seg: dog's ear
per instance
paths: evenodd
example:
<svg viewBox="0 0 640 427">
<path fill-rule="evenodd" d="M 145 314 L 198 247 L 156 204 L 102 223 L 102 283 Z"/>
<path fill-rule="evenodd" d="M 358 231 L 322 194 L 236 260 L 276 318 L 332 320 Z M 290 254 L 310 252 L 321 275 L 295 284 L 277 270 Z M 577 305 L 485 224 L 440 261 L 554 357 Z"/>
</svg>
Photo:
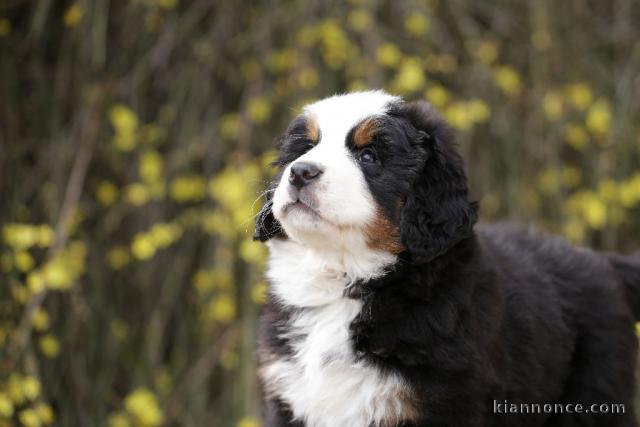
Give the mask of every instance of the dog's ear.
<svg viewBox="0 0 640 427">
<path fill-rule="evenodd" d="M 477 203 L 468 201 L 467 196 L 468 190 L 463 160 L 454 148 L 449 127 L 427 102 L 402 103 L 395 113 L 407 120 L 415 131 L 409 136 L 417 156 L 422 159 L 401 211 L 400 225 L 401 241 L 413 260 L 420 261 L 429 261 L 443 254 L 459 242 L 473 235 L 473 226 L 476 221 L 478 207 Z"/>
<path fill-rule="evenodd" d="M 263 242 L 277 236 L 282 237 L 286 236 L 280 224 L 274 216 L 272 210 L 273 202 L 272 197 L 273 191 L 267 191 L 265 196 L 266 200 L 259 212 L 256 218 L 253 240 L 261 241 Z"/>
</svg>

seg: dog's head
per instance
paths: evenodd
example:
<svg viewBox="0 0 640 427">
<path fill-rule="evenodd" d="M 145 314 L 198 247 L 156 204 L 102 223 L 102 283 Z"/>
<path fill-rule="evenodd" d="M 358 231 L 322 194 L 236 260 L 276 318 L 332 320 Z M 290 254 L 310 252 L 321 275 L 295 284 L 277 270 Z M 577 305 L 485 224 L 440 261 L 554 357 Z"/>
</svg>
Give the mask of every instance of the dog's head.
<svg viewBox="0 0 640 427">
<path fill-rule="evenodd" d="M 399 98 L 380 91 L 373 91 L 334 96 L 306 106 L 280 139 L 279 171 L 256 223 L 255 239 L 264 241 L 274 237 L 292 239 L 310 247 L 327 248 L 350 241 L 341 237 L 347 235 L 362 239 L 370 249 L 398 254 L 404 251 L 414 261 L 428 261 L 442 254 L 461 240 L 470 236 L 477 214 L 477 206 L 467 200 L 467 187 L 463 161 L 454 148 L 448 127 L 433 108 L 424 102 L 406 103 Z"/>
</svg>

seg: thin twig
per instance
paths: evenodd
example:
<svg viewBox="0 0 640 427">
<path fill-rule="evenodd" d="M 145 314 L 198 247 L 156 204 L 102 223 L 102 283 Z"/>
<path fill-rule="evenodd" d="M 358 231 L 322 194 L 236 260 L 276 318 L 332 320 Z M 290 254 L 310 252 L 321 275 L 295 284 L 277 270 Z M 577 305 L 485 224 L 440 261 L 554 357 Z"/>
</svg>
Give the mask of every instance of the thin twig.
<svg viewBox="0 0 640 427">
<path fill-rule="evenodd" d="M 239 337 L 239 331 L 237 327 L 233 326 L 227 329 L 218 339 L 212 341 L 211 345 L 204 352 L 190 369 L 186 373 L 170 398 L 165 412 L 164 425 L 170 425 L 172 420 L 179 414 L 181 409 L 184 404 L 185 396 L 192 390 L 205 381 L 213 369 L 217 364 L 223 349 L 234 346 Z"/>
<path fill-rule="evenodd" d="M 67 185 L 59 217 L 54 230 L 54 240 L 47 253 L 46 260 L 48 261 L 54 258 L 65 245 L 69 237 L 69 226 L 72 216 L 75 211 L 82 193 L 86 175 L 93 153 L 93 147 L 99 128 L 99 107 L 95 106 L 88 114 L 88 117 L 80 131 L 79 140 L 79 145 Z M 41 307 L 47 295 L 47 287 L 45 282 L 44 290 L 32 296 L 27 304 L 15 336 L 15 344 L 13 348 L 12 361 L 17 362 L 22 354 L 30 336 L 32 327 L 31 320 L 33 313 Z"/>
</svg>

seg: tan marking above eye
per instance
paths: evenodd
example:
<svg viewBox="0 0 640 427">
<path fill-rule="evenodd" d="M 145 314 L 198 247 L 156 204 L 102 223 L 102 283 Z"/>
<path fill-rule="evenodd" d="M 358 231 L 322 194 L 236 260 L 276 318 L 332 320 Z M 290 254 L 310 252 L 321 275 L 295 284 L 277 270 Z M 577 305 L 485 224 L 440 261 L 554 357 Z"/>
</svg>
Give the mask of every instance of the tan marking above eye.
<svg viewBox="0 0 640 427">
<path fill-rule="evenodd" d="M 310 140 L 315 144 L 319 143 L 320 131 L 319 133 L 319 128 L 316 122 L 313 118 L 307 118 L 306 121 L 306 125 L 307 135 Z"/>
<path fill-rule="evenodd" d="M 377 121 L 373 118 L 369 118 L 364 121 L 357 126 L 354 132 L 353 137 L 353 141 L 356 147 L 363 147 L 371 143 L 375 134 L 378 129 L 378 125 Z"/>
</svg>

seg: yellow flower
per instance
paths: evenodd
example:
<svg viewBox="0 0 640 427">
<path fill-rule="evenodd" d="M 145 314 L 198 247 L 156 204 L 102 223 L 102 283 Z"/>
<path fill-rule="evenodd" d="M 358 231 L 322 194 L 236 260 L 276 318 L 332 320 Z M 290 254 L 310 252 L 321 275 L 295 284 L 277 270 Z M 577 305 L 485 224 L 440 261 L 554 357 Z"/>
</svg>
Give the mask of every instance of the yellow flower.
<svg viewBox="0 0 640 427">
<path fill-rule="evenodd" d="M 229 295 L 224 294 L 219 296 L 212 301 L 209 306 L 209 315 L 212 319 L 222 323 L 228 323 L 232 321 L 235 317 L 236 311 L 236 307 L 233 298 Z"/>
<path fill-rule="evenodd" d="M 421 89 L 424 85 L 426 81 L 420 60 L 416 57 L 410 57 L 402 60 L 401 64 L 392 84 L 395 89 L 399 92 L 404 93 L 412 92 Z"/>
<path fill-rule="evenodd" d="M 24 286 L 15 285 L 11 287 L 12 298 L 13 297 L 18 303 L 23 304 L 25 304 L 29 298 L 29 294 L 27 290 Z"/>
<path fill-rule="evenodd" d="M 136 144 L 135 134 L 138 127 L 138 119 L 135 113 L 128 107 L 122 104 L 117 104 L 112 107 L 109 114 L 111 122 L 114 128 L 116 133 L 114 138 L 114 142 L 117 149 L 121 151 L 132 151 Z"/>
<path fill-rule="evenodd" d="M 303 47 L 309 47 L 313 45 L 317 40 L 318 36 L 318 32 L 316 28 L 312 26 L 304 26 L 296 35 L 296 42 Z"/>
<path fill-rule="evenodd" d="M 46 264 L 43 268 L 44 281 L 47 286 L 52 289 L 67 289 L 71 284 L 73 277 L 70 270 L 61 260 L 57 259 Z"/>
<path fill-rule="evenodd" d="M 199 270 L 193 275 L 192 282 L 199 294 L 206 294 L 210 292 L 214 289 L 215 281 L 212 273 L 206 270 Z"/>
<path fill-rule="evenodd" d="M 125 408 L 127 411 L 141 427 L 153 427 L 158 426 L 162 423 L 163 419 L 162 411 L 158 403 L 155 395 L 149 390 L 145 388 L 139 388 L 135 390 L 125 398 Z"/>
<path fill-rule="evenodd" d="M 41 422 L 37 414 L 33 409 L 28 408 L 19 412 L 18 417 L 23 427 L 41 427 Z"/>
<path fill-rule="evenodd" d="M 122 414 L 116 414 L 112 415 L 108 418 L 107 423 L 109 427 L 131 427 L 131 424 L 128 417 L 126 415 Z"/>
<path fill-rule="evenodd" d="M 57 338 L 50 334 L 47 334 L 40 338 L 39 343 L 40 349 L 45 356 L 51 358 L 55 358 L 59 354 L 60 350 L 60 344 Z"/>
<path fill-rule="evenodd" d="M 566 237 L 571 241 L 575 243 L 580 243 L 583 241 L 585 234 L 585 227 L 583 223 L 579 220 L 574 218 L 565 223 L 563 227 L 563 232 Z"/>
<path fill-rule="evenodd" d="M 481 40 L 477 45 L 472 47 L 472 53 L 477 60 L 483 64 L 490 65 L 494 63 L 498 56 L 498 48 L 496 44 L 492 41 L 486 40 Z"/>
<path fill-rule="evenodd" d="M 543 99 L 543 110 L 547 118 L 552 121 L 557 121 L 563 116 L 564 108 L 562 97 L 555 91 L 551 91 L 546 93 Z"/>
<path fill-rule="evenodd" d="M 170 194 L 173 199 L 179 203 L 202 200 L 206 194 L 206 183 L 203 177 L 196 175 L 184 175 L 175 178 L 172 180 L 170 188 Z"/>
<path fill-rule="evenodd" d="M 560 188 L 560 181 L 558 173 L 555 169 L 548 169 L 542 172 L 541 172 L 538 178 L 538 185 L 542 193 L 548 195 L 554 194 L 558 192 Z"/>
<path fill-rule="evenodd" d="M 35 400 L 39 396 L 41 388 L 40 381 L 39 383 L 38 379 L 32 376 L 25 376 L 22 380 L 22 385 L 23 393 L 26 398 L 30 400 Z"/>
<path fill-rule="evenodd" d="M 265 282 L 260 282 L 254 286 L 251 291 L 251 294 L 252 300 L 258 304 L 262 304 L 265 302 L 266 298 L 266 293 L 267 287 Z"/>
<path fill-rule="evenodd" d="M 109 266 L 115 270 L 120 270 L 124 268 L 130 261 L 130 257 L 128 249 L 124 246 L 116 246 L 111 249 L 107 254 L 106 259 Z"/>
<path fill-rule="evenodd" d="M 20 250 L 15 253 L 14 264 L 19 270 L 23 272 L 28 272 L 33 268 L 35 263 L 33 258 L 28 251 L 24 250 Z"/>
<path fill-rule="evenodd" d="M 34 312 L 32 316 L 32 324 L 35 330 L 41 332 L 47 330 L 50 322 L 48 313 L 44 309 L 40 308 Z"/>
<path fill-rule="evenodd" d="M 4 393 L 0 392 L 0 417 L 6 418 L 10 418 L 13 414 L 14 412 L 14 408 L 13 403 L 9 397 Z"/>
<path fill-rule="evenodd" d="M 579 151 L 583 150 L 586 146 L 589 138 L 587 133 L 581 125 L 573 123 L 570 123 L 565 130 L 565 138 L 568 144 L 574 149 Z"/>
<path fill-rule="evenodd" d="M 495 68 L 494 73 L 494 78 L 496 83 L 506 94 L 511 96 L 516 95 L 521 92 L 522 84 L 520 76 L 514 68 L 508 65 L 503 65 Z"/>
<path fill-rule="evenodd" d="M 161 395 L 168 395 L 171 391 L 173 387 L 173 379 L 171 374 L 168 369 L 162 368 L 156 375 L 154 381 L 155 386 Z"/>
<path fill-rule="evenodd" d="M 71 277 L 63 264 L 59 262 L 48 262 L 43 268 L 43 283 L 53 289 L 61 289 L 67 286 L 71 280 Z M 39 286 L 38 276 L 34 276 L 29 284 L 31 289 L 36 290 Z"/>
<path fill-rule="evenodd" d="M 139 173 L 141 177 L 144 182 L 151 183 L 157 181 L 161 177 L 163 169 L 163 159 L 157 151 L 153 150 L 148 150 L 141 155 L 139 167 Z"/>
<path fill-rule="evenodd" d="M 178 3 L 178 0 L 157 0 L 158 5 L 162 8 L 165 9 L 171 9 L 176 7 Z"/>
<path fill-rule="evenodd" d="M 37 227 L 37 245 L 44 248 L 49 246 L 53 243 L 54 234 L 53 230 L 50 225 L 41 225 Z"/>
<path fill-rule="evenodd" d="M 311 89 L 317 86 L 318 82 L 319 82 L 319 78 L 318 74 L 315 69 L 308 67 L 300 71 L 297 77 L 297 81 L 301 88 L 306 89 Z"/>
<path fill-rule="evenodd" d="M 38 241 L 38 229 L 35 227 L 27 224 L 13 223 L 3 226 L 3 239 L 6 244 L 16 249 L 25 249 L 35 245 Z"/>
<path fill-rule="evenodd" d="M 145 260 L 149 259 L 154 256 L 156 252 L 156 248 L 150 236 L 145 233 L 140 233 L 135 236 L 133 241 L 131 245 L 131 251 L 135 258 L 141 260 Z"/>
<path fill-rule="evenodd" d="M 611 203 L 618 199 L 619 191 L 618 184 L 612 179 L 605 179 L 598 184 L 598 196 L 604 201 Z"/>
<path fill-rule="evenodd" d="M 444 115 L 448 122 L 455 128 L 462 131 L 467 131 L 471 129 L 473 125 L 473 121 L 465 104 L 458 102 L 449 105 L 444 111 Z"/>
<path fill-rule="evenodd" d="M 43 266 L 41 272 L 31 273 L 27 280 L 27 284 L 32 292 L 38 292 L 45 283 L 50 289 L 57 290 L 63 290 L 68 289 L 79 276 L 84 272 L 85 266 L 86 248 L 83 242 L 77 241 L 72 242 L 51 260 Z"/>
<path fill-rule="evenodd" d="M 11 33 L 11 23 L 8 19 L 4 18 L 0 18 L 0 37 L 4 37 Z"/>
<path fill-rule="evenodd" d="M 593 97 L 592 91 L 588 85 L 584 83 L 574 83 L 566 86 L 566 92 L 568 96 L 570 102 L 579 110 L 584 110 L 591 104 Z"/>
<path fill-rule="evenodd" d="M 425 96 L 427 100 L 437 108 L 441 109 L 448 103 L 450 99 L 450 95 L 448 91 L 443 87 L 439 85 L 431 85 L 425 92 Z"/>
<path fill-rule="evenodd" d="M 240 244 L 239 250 L 240 256 L 243 260 L 249 263 L 256 265 L 263 265 L 266 261 L 267 253 L 264 245 L 257 242 L 255 242 L 251 239 L 244 239 Z"/>
<path fill-rule="evenodd" d="M 220 132 L 223 138 L 228 139 L 236 139 L 238 135 L 239 127 L 239 119 L 238 114 L 234 113 L 229 113 L 224 115 L 220 119 Z"/>
<path fill-rule="evenodd" d="M 127 201 L 135 206 L 141 206 L 145 204 L 150 200 L 151 196 L 150 189 L 145 185 L 141 183 L 135 183 L 128 185 L 125 189 L 125 194 Z"/>
<path fill-rule="evenodd" d="M 356 46 L 352 44 L 343 29 L 342 25 L 334 19 L 326 19 L 318 25 L 319 39 L 321 43 L 321 53 L 324 61 L 331 69 L 337 69 L 341 67 L 352 58 L 358 56 L 358 50 Z"/>
<path fill-rule="evenodd" d="M 229 239 L 233 239 L 235 235 L 236 231 L 229 216 L 220 210 L 217 209 L 205 215 L 202 221 L 202 227 L 208 234 L 218 234 Z"/>
<path fill-rule="evenodd" d="M 261 96 L 250 99 L 247 104 L 247 113 L 249 117 L 253 122 L 258 123 L 263 123 L 270 117 L 271 113 L 271 103 L 265 96 Z"/>
<path fill-rule="evenodd" d="M 25 398 L 21 379 L 21 375 L 14 373 L 9 376 L 9 377 L 7 382 L 5 386 L 5 391 L 9 396 L 12 402 L 16 405 L 21 405 L 25 402 Z"/>
<path fill-rule="evenodd" d="M 424 35 L 428 31 L 429 27 L 429 22 L 425 16 L 417 13 L 414 13 L 407 17 L 404 22 L 404 26 L 407 33 L 415 37 L 419 37 Z"/>
<path fill-rule="evenodd" d="M 490 108 L 484 101 L 480 99 L 475 98 L 467 102 L 466 106 L 469 115 L 472 121 L 477 123 L 481 123 L 485 122 L 490 118 L 491 112 Z"/>
<path fill-rule="evenodd" d="M 239 357 L 237 352 L 227 349 L 223 349 L 220 353 L 220 364 L 223 368 L 227 370 L 231 370 L 237 367 L 239 363 Z"/>
<path fill-rule="evenodd" d="M 141 143 L 147 145 L 153 145 L 158 143 L 162 141 L 166 136 L 166 130 L 162 127 L 158 125 L 154 124 L 146 124 L 141 126 L 138 133 L 138 137 Z M 161 115 L 162 111 L 158 114 Z"/>
<path fill-rule="evenodd" d="M 255 198 L 255 194 L 261 181 L 261 174 L 258 165 L 253 162 L 240 168 L 232 166 L 226 168 L 209 182 L 209 191 L 211 196 L 227 210 L 231 212 L 238 212 L 245 220 L 252 203 Z"/>
<path fill-rule="evenodd" d="M 606 207 L 602 201 L 593 195 L 592 197 L 585 198 L 583 208 L 583 212 L 586 221 L 591 227 L 595 229 L 599 229 L 603 228 L 606 223 L 607 217 L 607 212 Z"/>
<path fill-rule="evenodd" d="M 64 15 L 63 21 L 65 26 L 70 27 L 74 27 L 78 25 L 83 18 L 84 12 L 82 8 L 78 3 L 74 3 L 67 9 Z"/>
<path fill-rule="evenodd" d="M 605 101 L 598 99 L 590 108 L 587 114 L 586 123 L 587 128 L 594 134 L 600 136 L 604 135 L 609 129 L 611 118 L 611 110 L 609 104 Z"/>
<path fill-rule="evenodd" d="M 620 184 L 619 193 L 620 202 L 625 208 L 630 208 L 636 205 L 640 200 L 640 174 L 636 174 L 630 179 Z"/>
<path fill-rule="evenodd" d="M 359 32 L 363 32 L 371 27 L 373 23 L 373 21 L 370 13 L 365 9 L 359 8 L 361 9 L 355 9 L 350 12 L 347 19 L 352 29 Z"/>
<path fill-rule="evenodd" d="M 552 40 L 550 34 L 546 31 L 537 31 L 532 34 L 531 41 L 535 49 L 542 51 L 546 50 L 550 47 Z"/>
<path fill-rule="evenodd" d="M 102 181 L 98 186 L 96 193 L 96 198 L 101 205 L 106 207 L 112 205 L 116 200 L 118 196 L 118 190 L 116 186 L 112 183 L 108 181 Z"/>
<path fill-rule="evenodd" d="M 247 416 L 243 418 L 238 422 L 237 427 L 260 427 L 261 425 L 259 421 L 256 418 Z"/>
<path fill-rule="evenodd" d="M 154 225 L 149 232 L 150 237 L 155 246 L 162 248 L 169 246 L 173 242 L 182 235 L 182 230 L 178 226 L 171 224 L 160 223 Z"/>
<path fill-rule="evenodd" d="M 396 66 L 399 62 L 402 56 L 401 51 L 394 45 L 390 43 L 382 43 L 378 48 L 376 54 L 377 62 L 386 67 L 392 67 Z"/>
<path fill-rule="evenodd" d="M 53 410 L 49 404 L 43 403 L 38 403 L 35 407 L 35 411 L 43 424 L 48 425 L 52 424 L 54 420 L 54 414 Z"/>
<path fill-rule="evenodd" d="M 640 322 L 636 322 L 635 327 L 636 334 L 639 338 L 640 336 Z"/>
<path fill-rule="evenodd" d="M 123 104 L 116 104 L 111 108 L 110 113 L 110 117 L 112 124 L 116 130 L 116 131 L 121 132 L 129 133 L 133 132 L 137 129 L 138 123 L 138 119 L 136 115 L 130 108 Z"/>
<path fill-rule="evenodd" d="M 297 52 L 293 49 L 283 49 L 273 53 L 268 57 L 267 62 L 267 66 L 270 71 L 274 73 L 281 73 L 293 69 L 296 65 L 298 59 Z"/>
</svg>

